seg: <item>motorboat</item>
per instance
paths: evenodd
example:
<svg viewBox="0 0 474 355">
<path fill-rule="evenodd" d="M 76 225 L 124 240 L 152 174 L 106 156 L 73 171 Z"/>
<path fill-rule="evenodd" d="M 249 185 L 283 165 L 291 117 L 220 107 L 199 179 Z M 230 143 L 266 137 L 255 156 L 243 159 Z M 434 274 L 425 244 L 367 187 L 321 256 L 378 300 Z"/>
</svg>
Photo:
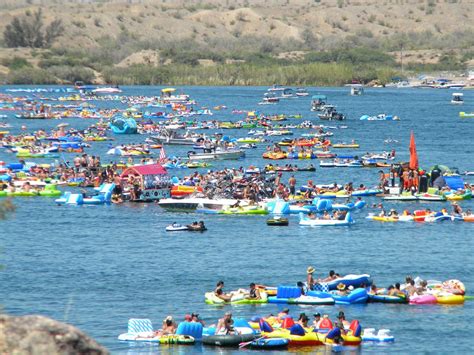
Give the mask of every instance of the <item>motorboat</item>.
<svg viewBox="0 0 474 355">
<path fill-rule="evenodd" d="M 261 102 L 259 103 L 260 105 L 269 104 L 274 104 L 278 103 L 280 99 L 277 96 L 275 92 L 269 92 L 265 93 L 263 98 Z"/>
<path fill-rule="evenodd" d="M 313 97 L 312 95 L 311 107 L 311 111 L 319 111 L 326 105 L 327 97 L 324 95 L 314 95 Z"/>
<path fill-rule="evenodd" d="M 161 135 L 148 137 L 148 141 L 154 143 L 170 145 L 195 145 L 200 137 L 199 135 L 189 135 L 187 134 L 183 135 L 179 135 L 173 131 L 164 131 Z"/>
<path fill-rule="evenodd" d="M 161 90 L 161 95 L 160 97 L 163 102 L 168 103 L 177 103 L 186 104 L 191 103 L 189 95 L 183 94 L 176 95 L 174 94 L 176 90 L 175 88 L 165 88 Z"/>
<path fill-rule="evenodd" d="M 238 201 L 234 199 L 214 199 L 204 198 L 192 197 L 188 198 L 179 199 L 169 198 L 162 199 L 157 203 L 160 207 L 168 211 L 185 211 L 190 212 L 198 210 L 196 209 L 209 210 L 220 211 L 225 207 L 235 205 Z"/>
<path fill-rule="evenodd" d="M 318 114 L 318 117 L 322 120 L 337 120 L 341 121 L 346 119 L 345 115 L 341 113 L 338 113 L 334 105 L 326 105 L 321 108 L 322 113 Z"/>
<path fill-rule="evenodd" d="M 308 91 L 304 88 L 297 88 L 296 91 L 296 96 L 300 97 L 304 97 L 309 96 L 309 95 Z"/>
<path fill-rule="evenodd" d="M 359 96 L 363 94 L 364 90 L 363 86 L 360 84 L 352 84 L 351 87 L 350 95 L 353 96 Z"/>
<path fill-rule="evenodd" d="M 464 93 L 453 93 L 452 95 L 451 104 L 462 104 L 464 103 L 463 94 Z"/>
<path fill-rule="evenodd" d="M 379 114 L 375 116 L 364 115 L 360 117 L 360 120 L 375 121 L 391 121 L 400 120 L 400 118 L 399 117 L 395 115 Z"/>
<path fill-rule="evenodd" d="M 99 93 L 107 94 L 116 93 L 120 93 L 123 91 L 118 87 L 99 87 L 92 90 L 93 93 Z"/>
<path fill-rule="evenodd" d="M 188 158 L 191 160 L 211 160 L 209 159 L 226 160 L 239 159 L 245 157 L 245 151 L 240 149 L 229 149 L 227 150 L 219 148 L 219 147 L 214 150 L 206 150 L 202 153 L 197 153 L 193 151 L 188 152 Z"/>
</svg>

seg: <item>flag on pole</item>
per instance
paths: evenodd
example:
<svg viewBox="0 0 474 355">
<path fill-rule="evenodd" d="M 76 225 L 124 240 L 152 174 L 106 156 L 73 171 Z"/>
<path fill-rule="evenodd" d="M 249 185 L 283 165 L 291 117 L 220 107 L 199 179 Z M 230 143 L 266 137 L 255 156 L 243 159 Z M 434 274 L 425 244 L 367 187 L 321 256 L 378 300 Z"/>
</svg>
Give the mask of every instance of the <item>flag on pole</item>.
<svg viewBox="0 0 474 355">
<path fill-rule="evenodd" d="M 160 150 L 160 152 L 159 163 L 162 164 L 166 161 L 166 155 L 163 145 Z"/>
<path fill-rule="evenodd" d="M 410 157 L 409 168 L 415 170 L 417 170 L 419 166 L 417 153 L 416 148 L 415 139 L 413 131 L 411 131 L 410 142 L 409 149 L 410 153 Z"/>
</svg>

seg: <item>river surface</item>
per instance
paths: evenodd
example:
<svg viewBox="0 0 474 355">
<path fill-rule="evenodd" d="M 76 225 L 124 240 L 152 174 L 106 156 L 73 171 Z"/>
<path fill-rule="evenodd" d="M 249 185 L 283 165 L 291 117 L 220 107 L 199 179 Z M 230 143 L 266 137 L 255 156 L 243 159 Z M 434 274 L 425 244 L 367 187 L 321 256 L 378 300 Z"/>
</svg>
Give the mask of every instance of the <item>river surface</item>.
<svg viewBox="0 0 474 355">
<path fill-rule="evenodd" d="M 378 223 L 364 219 L 371 208 L 355 213 L 356 224 L 348 228 L 305 228 L 298 225 L 297 217 L 290 217 L 290 227 L 266 227 L 266 216 L 239 216 L 197 215 L 165 212 L 155 204 L 129 204 L 106 206 L 56 206 L 51 198 L 15 198 L 17 211 L 6 220 L 0 222 L 0 263 L 6 267 L 0 273 L 0 299 L 4 312 L 14 315 L 41 314 L 78 326 L 116 354 L 148 354 L 161 352 L 198 353 L 237 353 L 197 345 L 190 347 L 173 347 L 121 343 L 117 339 L 118 334 L 126 332 L 128 318 L 150 318 L 157 327 L 169 313 L 181 321 L 185 313 L 198 312 L 207 324 L 213 324 L 227 309 L 232 309 L 234 317 L 275 314 L 284 306 L 273 304 L 217 307 L 204 304 L 204 293 L 213 289 L 218 280 L 225 280 L 226 290 L 246 287 L 251 282 L 273 285 L 292 284 L 305 279 L 307 266 L 314 265 L 316 277 L 324 277 L 331 268 L 342 274 L 369 273 L 379 287 L 386 287 L 411 275 L 433 280 L 461 279 L 471 295 L 474 291 L 473 224 L 448 222 L 436 224 L 399 223 Z M 450 105 L 452 90 L 392 89 L 367 89 L 363 97 L 348 96 L 349 88 L 308 88 L 311 94 L 325 94 L 348 118 L 343 124 L 349 128 L 334 130 L 333 142 L 356 140 L 361 144 L 360 153 L 397 149 L 397 160 L 409 160 L 409 131 L 414 130 L 421 167 L 428 168 L 436 163 L 456 167 L 462 172 L 474 170 L 473 119 L 460 119 L 457 112 L 474 110 L 474 91 L 464 90 L 465 105 L 461 106 Z M 290 306 L 290 314 L 322 312 L 334 318 L 341 309 L 349 319 L 359 319 L 363 327 L 390 329 L 396 338 L 395 343 L 387 345 L 363 344 L 362 353 L 465 353 L 473 351 L 474 321 L 474 301 L 467 301 L 463 306 L 420 306 L 373 304 L 354 306 Z M 276 105 L 256 105 L 267 88 L 257 87 L 180 87 L 202 106 L 225 105 L 229 108 L 197 119 L 238 120 L 244 116 L 231 113 L 232 109 L 257 110 L 264 113 L 302 114 L 303 118 L 322 123 L 310 110 L 310 98 L 288 99 Z M 371 186 L 377 184 L 377 169 L 318 169 L 316 173 L 295 173 L 299 186 L 311 178 L 315 183 L 350 182 Z M 209 231 L 201 234 L 165 233 L 165 227 L 172 222 L 185 223 L 204 218 Z M 256 165 L 262 167 L 267 163 L 261 157 L 265 144 L 248 152 L 245 160 L 217 163 L 211 169 Z M 4 111 L 13 127 L 10 131 L 17 134 L 24 123 L 30 130 L 55 127 L 59 121 L 21 121 L 14 118 L 12 112 Z M 451 208 L 448 203 L 387 203 L 385 207 L 414 210 L 423 206 L 434 209 Z M 402 118 L 399 122 L 359 121 L 361 114 L 395 114 Z M 159 95 L 159 87 L 125 87 L 125 95 Z M 100 155 L 105 162 L 108 142 L 97 142 L 86 152 Z M 118 143 L 143 141 L 145 136 L 115 136 Z M 66 119 L 73 127 L 84 128 L 95 120 Z M 167 155 L 185 156 L 187 148 L 166 147 Z M 225 130 L 225 134 L 238 138 L 246 136 L 246 130 Z M 13 163 L 15 156 L 0 149 L 0 160 Z M 117 102 L 97 102 L 102 107 L 125 107 Z M 169 173 L 181 176 L 193 170 L 174 170 Z M 474 202 L 462 201 L 462 208 L 474 208 Z M 391 144 L 383 143 L 390 138 L 400 142 Z M 375 198 L 368 198 L 370 204 L 380 201 Z M 287 172 L 282 178 L 286 181 L 290 176 Z M 74 155 L 65 155 L 71 161 Z"/>
</svg>

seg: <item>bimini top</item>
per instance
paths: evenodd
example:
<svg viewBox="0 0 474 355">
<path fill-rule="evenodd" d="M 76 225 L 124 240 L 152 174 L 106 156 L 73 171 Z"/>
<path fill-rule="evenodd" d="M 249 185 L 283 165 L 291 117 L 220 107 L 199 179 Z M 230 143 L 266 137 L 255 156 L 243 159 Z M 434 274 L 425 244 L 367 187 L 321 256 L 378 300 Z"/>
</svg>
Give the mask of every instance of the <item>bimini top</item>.
<svg viewBox="0 0 474 355">
<path fill-rule="evenodd" d="M 318 94 L 319 95 L 313 95 L 312 98 L 314 100 L 325 100 L 327 99 L 326 95 L 322 95 Z"/>
<path fill-rule="evenodd" d="M 463 96 L 463 93 L 452 93 L 452 96 L 456 96 L 461 97 Z"/>
<path fill-rule="evenodd" d="M 174 88 L 165 88 L 161 90 L 161 92 L 166 93 L 170 93 L 176 91 L 176 89 Z"/>
<path fill-rule="evenodd" d="M 130 175 L 163 175 L 167 174 L 167 172 L 165 168 L 159 164 L 150 164 L 146 165 L 139 165 L 130 167 L 126 169 L 122 172 L 121 177 L 124 178 L 128 177 Z"/>
</svg>

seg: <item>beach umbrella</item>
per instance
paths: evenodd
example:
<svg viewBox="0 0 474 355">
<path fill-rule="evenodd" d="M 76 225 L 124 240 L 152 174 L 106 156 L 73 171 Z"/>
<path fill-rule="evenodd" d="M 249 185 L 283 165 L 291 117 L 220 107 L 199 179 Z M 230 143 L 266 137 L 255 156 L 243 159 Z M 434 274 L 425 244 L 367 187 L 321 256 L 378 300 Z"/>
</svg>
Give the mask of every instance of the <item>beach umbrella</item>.
<svg viewBox="0 0 474 355">
<path fill-rule="evenodd" d="M 418 158 L 416 148 L 415 140 L 413 131 L 411 131 L 410 140 L 409 150 L 410 152 L 410 157 L 409 168 L 415 170 L 417 170 L 419 166 L 418 162 Z"/>
</svg>

